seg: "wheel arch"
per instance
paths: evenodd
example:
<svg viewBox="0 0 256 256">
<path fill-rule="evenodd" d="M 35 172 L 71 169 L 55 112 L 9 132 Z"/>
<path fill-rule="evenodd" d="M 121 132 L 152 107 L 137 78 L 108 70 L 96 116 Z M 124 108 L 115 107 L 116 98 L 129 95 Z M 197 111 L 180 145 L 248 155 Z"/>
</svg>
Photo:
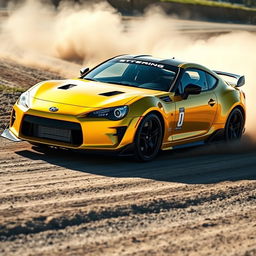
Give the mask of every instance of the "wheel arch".
<svg viewBox="0 0 256 256">
<path fill-rule="evenodd" d="M 163 140 L 165 133 L 165 123 L 163 115 L 158 111 L 156 110 L 152 110 L 150 111 L 144 116 L 142 117 L 144 118 L 150 114 L 154 114 L 157 115 L 161 123 L 162 127 L 163 136 L 162 140 Z"/>
<path fill-rule="evenodd" d="M 237 105 L 232 108 L 227 116 L 225 124 L 226 124 L 227 121 L 230 115 L 235 109 L 239 109 L 241 111 L 244 118 L 244 123 L 246 120 L 246 112 L 244 108 L 240 105 Z"/>
<path fill-rule="evenodd" d="M 134 102 L 132 104 L 131 108 L 131 112 L 140 117 L 140 118 L 136 126 L 134 136 L 136 136 L 137 130 L 141 122 L 144 118 L 150 114 L 155 114 L 159 119 L 161 123 L 162 127 L 163 137 L 163 141 L 166 136 L 166 132 L 168 127 L 168 123 L 166 114 L 163 110 L 159 105 L 160 102 L 162 107 L 162 104 L 158 98 L 154 96 L 145 96 L 145 97 L 138 99 Z"/>
<path fill-rule="evenodd" d="M 165 125 L 164 118 L 160 112 L 156 110 L 152 109 L 153 110 L 149 111 L 142 116 L 138 125 L 135 133 L 134 144 L 134 150 L 136 158 L 140 161 L 149 161 L 153 159 L 158 153 L 161 149 L 163 142 L 165 128 L 164 125 Z M 160 137 L 158 134 L 158 139 L 154 148 L 154 152 L 152 152 L 152 154 L 148 156 L 144 154 L 143 156 L 143 152 L 140 149 L 138 142 L 139 135 L 138 131 L 140 131 L 139 127 L 143 124 L 143 120 L 145 121 L 150 119 L 152 116 L 153 115 L 158 118 L 162 127 L 162 137 L 160 141 Z M 148 119 L 145 118 L 149 117 L 148 118 Z"/>
<path fill-rule="evenodd" d="M 246 121 L 245 116 L 245 110 L 241 105 L 237 105 L 235 106 L 234 106 L 227 117 L 227 119 L 225 123 L 224 134 L 224 139 L 227 141 L 237 140 L 241 138 L 243 134 L 244 130 L 245 122 Z M 241 126 L 237 128 L 237 125 L 235 129 L 231 128 L 231 133 L 229 127 L 229 126 L 232 115 L 232 114 L 236 112 L 240 112 L 241 118 L 243 118 L 243 123 L 239 123 L 239 126 Z M 233 125 L 231 122 L 231 127 L 233 127 Z M 239 129 L 239 130 L 236 129 L 240 128 Z"/>
<path fill-rule="evenodd" d="M 238 109 L 242 112 L 244 119 L 246 118 L 246 114 L 245 109 L 240 105 L 235 106 L 232 110 L 233 112 L 233 109 L 237 108 Z"/>
</svg>

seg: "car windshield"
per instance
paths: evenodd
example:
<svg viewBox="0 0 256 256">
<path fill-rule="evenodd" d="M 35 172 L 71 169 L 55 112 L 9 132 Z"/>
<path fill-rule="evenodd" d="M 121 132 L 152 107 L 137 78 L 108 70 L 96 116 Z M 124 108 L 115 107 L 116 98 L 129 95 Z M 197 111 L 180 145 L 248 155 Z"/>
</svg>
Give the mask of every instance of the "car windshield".
<svg viewBox="0 0 256 256">
<path fill-rule="evenodd" d="M 107 83 L 110 83 L 147 89 L 165 91 L 169 91 L 170 87 L 176 76 L 178 68 L 174 66 L 162 64 L 157 62 L 152 61 L 146 61 L 130 59 L 115 59 L 106 62 L 98 66 L 84 76 L 83 79 L 85 79 Z"/>
</svg>

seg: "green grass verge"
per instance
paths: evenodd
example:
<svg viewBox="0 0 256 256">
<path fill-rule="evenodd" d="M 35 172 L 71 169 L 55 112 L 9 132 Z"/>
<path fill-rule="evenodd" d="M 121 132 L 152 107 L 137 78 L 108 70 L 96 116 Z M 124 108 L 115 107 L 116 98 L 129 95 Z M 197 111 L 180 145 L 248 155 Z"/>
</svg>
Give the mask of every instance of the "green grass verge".
<svg viewBox="0 0 256 256">
<path fill-rule="evenodd" d="M 178 3 L 187 4 L 200 5 L 214 7 L 230 8 L 235 9 L 251 11 L 256 11 L 256 8 L 251 8 L 234 4 L 228 3 L 217 2 L 213 1 L 203 0 L 159 0 L 162 2 L 169 2 Z"/>
<path fill-rule="evenodd" d="M 26 90 L 25 88 L 17 87 L 12 87 L 4 85 L 1 85 L 0 83 L 0 92 L 3 91 L 9 93 L 14 93 L 18 92 L 21 93 L 25 91 Z"/>
</svg>

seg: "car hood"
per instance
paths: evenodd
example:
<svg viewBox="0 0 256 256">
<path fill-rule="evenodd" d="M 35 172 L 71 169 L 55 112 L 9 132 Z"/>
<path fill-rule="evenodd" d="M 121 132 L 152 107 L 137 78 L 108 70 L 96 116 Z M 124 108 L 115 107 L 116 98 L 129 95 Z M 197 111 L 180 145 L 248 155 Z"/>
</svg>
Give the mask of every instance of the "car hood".
<svg viewBox="0 0 256 256">
<path fill-rule="evenodd" d="M 164 93 L 164 92 L 119 85 L 98 82 L 78 79 L 73 80 L 49 81 L 44 82 L 37 86 L 31 89 L 30 93 L 33 98 L 50 102 L 65 104 L 84 107 L 93 107 L 97 108 L 102 106 L 107 107 L 114 105 L 125 105 L 130 101 L 137 96 L 154 95 L 160 95 Z"/>
</svg>

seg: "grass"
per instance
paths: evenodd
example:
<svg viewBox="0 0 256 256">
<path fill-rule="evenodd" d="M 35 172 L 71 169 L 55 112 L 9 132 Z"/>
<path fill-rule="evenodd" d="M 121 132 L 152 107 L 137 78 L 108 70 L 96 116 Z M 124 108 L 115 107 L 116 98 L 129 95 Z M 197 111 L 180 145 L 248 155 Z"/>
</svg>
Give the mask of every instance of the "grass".
<svg viewBox="0 0 256 256">
<path fill-rule="evenodd" d="M 204 0 L 159 0 L 162 2 L 170 2 L 186 4 L 201 5 L 213 7 L 231 8 L 234 9 L 247 10 L 256 11 L 256 8 L 251 8 L 234 4 L 228 3 L 219 2 Z"/>
<path fill-rule="evenodd" d="M 21 93 L 25 91 L 26 89 L 19 87 L 12 87 L 4 85 L 1 85 L 0 83 L 0 92 L 3 91 L 9 93 Z"/>
</svg>

